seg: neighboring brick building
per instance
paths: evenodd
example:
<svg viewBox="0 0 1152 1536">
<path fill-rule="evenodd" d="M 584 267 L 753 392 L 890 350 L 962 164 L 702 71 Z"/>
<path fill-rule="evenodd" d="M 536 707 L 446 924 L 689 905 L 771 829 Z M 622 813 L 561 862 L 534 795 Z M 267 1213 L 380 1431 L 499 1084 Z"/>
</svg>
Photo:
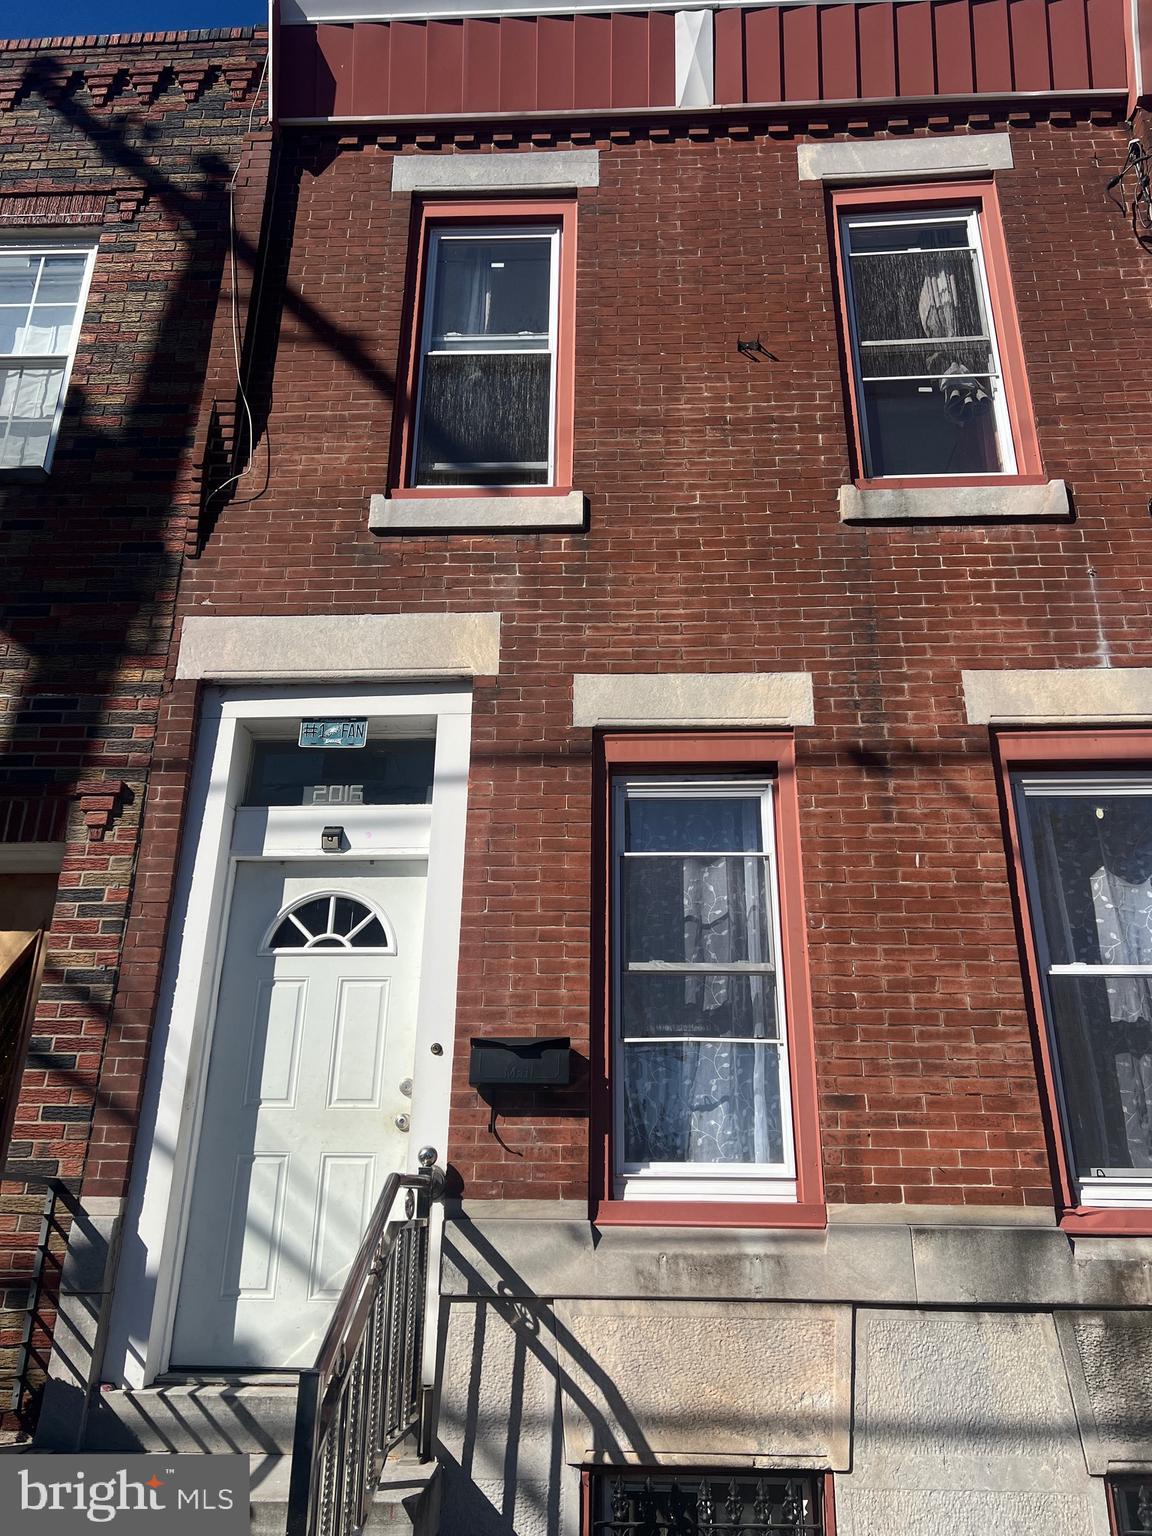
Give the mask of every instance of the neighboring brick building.
<svg viewBox="0 0 1152 1536">
<path fill-rule="evenodd" d="M 1152 1464 L 1146 1385 L 1152 1365 L 1152 1010 L 1145 1008 L 1152 887 L 1152 660 L 1147 432 L 1138 385 L 1148 348 L 1150 256 L 1105 189 L 1129 153 L 1152 18 L 1121 0 L 953 0 L 552 13 L 480 4 L 436 16 L 294 0 L 274 38 L 276 155 L 257 142 L 241 224 L 266 231 L 263 301 L 244 311 L 260 484 L 203 520 L 178 599 L 181 631 L 147 811 L 119 1017 L 154 1040 L 148 1081 L 137 1042 L 108 1050 L 85 1198 L 120 1258 L 113 1295 L 88 1301 L 109 1327 L 90 1417 L 53 1416 L 42 1443 L 250 1450 L 274 1505 L 285 1472 L 295 1387 L 211 1380 L 309 1366 L 383 1175 L 431 1145 L 449 1165 L 437 1384 L 443 1533 L 832 1529 L 847 1533 L 1094 1536 L 1135 1529 Z M 535 1041 L 569 1038 L 572 1081 L 525 1091 Z M 470 1041 L 515 1058 L 510 1088 L 470 1086 Z M 231 337 L 218 316 L 208 390 L 229 374 Z"/>
<path fill-rule="evenodd" d="M 91 1166 L 90 1127 L 101 1064 L 114 1027 L 118 1050 L 144 1054 L 145 1035 L 124 1019 L 109 1025 L 123 964 L 124 933 L 185 542 L 200 517 L 202 490 L 194 442 L 206 354 L 228 243 L 228 186 L 241 142 L 252 125 L 267 46 L 262 32 L 229 30 L 0 42 L 0 518 L 4 568 L 0 671 L 0 960 L 3 964 L 0 1075 L 0 1163 L 10 1174 L 0 1204 L 0 1406 L 6 1415 L 15 1372 L 35 1399 L 46 1356 L 56 1262 L 49 1262 L 33 1335 L 23 1337 L 45 1191 L 19 1177 L 56 1178 L 74 1192 Z M 130 1110 L 112 1088 L 103 1103 Z"/>
</svg>

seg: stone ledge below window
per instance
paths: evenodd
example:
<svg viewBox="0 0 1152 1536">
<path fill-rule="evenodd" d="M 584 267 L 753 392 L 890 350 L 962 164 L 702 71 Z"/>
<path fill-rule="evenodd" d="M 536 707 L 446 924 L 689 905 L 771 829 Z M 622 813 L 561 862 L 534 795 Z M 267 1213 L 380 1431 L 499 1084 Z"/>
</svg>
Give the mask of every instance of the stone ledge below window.
<svg viewBox="0 0 1152 1536">
<path fill-rule="evenodd" d="M 1069 519 L 1073 512 L 1066 482 L 1053 479 L 1042 485 L 994 484 L 972 486 L 891 488 L 842 485 L 839 490 L 839 513 L 841 522 L 968 521 Z"/>
<path fill-rule="evenodd" d="M 585 525 L 585 497 L 583 492 L 575 491 L 561 495 L 535 495 L 414 497 L 374 495 L 370 499 L 369 528 L 377 532 L 419 532 L 442 533 L 481 530 L 518 532 L 553 531 L 581 531 Z"/>
</svg>

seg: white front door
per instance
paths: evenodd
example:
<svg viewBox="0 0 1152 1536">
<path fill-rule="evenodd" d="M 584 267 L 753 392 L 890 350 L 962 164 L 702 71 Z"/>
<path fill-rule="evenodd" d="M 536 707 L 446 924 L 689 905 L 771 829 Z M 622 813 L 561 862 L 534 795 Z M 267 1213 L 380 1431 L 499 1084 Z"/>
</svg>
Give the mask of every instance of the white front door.
<svg viewBox="0 0 1152 1536">
<path fill-rule="evenodd" d="M 426 872 L 424 860 L 328 860 L 242 862 L 238 864 L 220 982 L 170 1358 L 174 1369 L 273 1369 L 310 1365 L 386 1175 L 407 1165 L 407 1136 L 396 1120 L 409 1114 Z"/>
</svg>

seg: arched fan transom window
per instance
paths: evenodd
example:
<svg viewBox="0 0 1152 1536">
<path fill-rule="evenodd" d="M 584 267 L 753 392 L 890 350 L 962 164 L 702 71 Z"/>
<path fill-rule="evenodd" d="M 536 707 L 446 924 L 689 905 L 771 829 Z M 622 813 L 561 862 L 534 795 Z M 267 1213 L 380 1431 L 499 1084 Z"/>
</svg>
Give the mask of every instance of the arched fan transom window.
<svg viewBox="0 0 1152 1536">
<path fill-rule="evenodd" d="M 307 897 L 289 910 L 274 926 L 265 948 L 273 952 L 328 950 L 370 950 L 394 952 L 395 946 L 384 920 L 368 903 L 357 897 L 334 893 Z"/>
</svg>

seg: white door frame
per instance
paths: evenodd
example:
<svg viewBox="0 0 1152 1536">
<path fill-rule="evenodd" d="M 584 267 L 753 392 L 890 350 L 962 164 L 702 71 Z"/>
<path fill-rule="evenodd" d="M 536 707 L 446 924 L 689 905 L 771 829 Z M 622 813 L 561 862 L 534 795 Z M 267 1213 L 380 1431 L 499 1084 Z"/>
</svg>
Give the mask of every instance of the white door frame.
<svg viewBox="0 0 1152 1536">
<path fill-rule="evenodd" d="M 145 1387 L 167 1369 L 191 1179 L 210 1049 L 210 1033 L 236 859 L 256 852 L 233 846 L 233 831 L 244 790 L 251 725 L 306 716 L 364 715 L 435 723 L 436 739 L 428 854 L 427 900 L 416 1030 L 409 1168 L 415 1170 L 420 1146 L 436 1146 L 442 1161 L 447 1139 L 455 1016 L 471 722 L 471 689 L 343 684 L 322 692 L 316 686 L 206 691 L 185 819 L 186 836 L 177 873 L 159 1006 L 152 1041 L 102 1378 L 124 1387 Z M 268 856 L 319 857 L 318 825 L 352 818 L 333 805 L 299 819 L 308 832 L 308 847 L 284 846 L 280 837 Z M 346 855 L 330 854 L 334 876 L 341 858 L 413 856 L 416 847 L 370 850 L 354 845 Z"/>
</svg>

